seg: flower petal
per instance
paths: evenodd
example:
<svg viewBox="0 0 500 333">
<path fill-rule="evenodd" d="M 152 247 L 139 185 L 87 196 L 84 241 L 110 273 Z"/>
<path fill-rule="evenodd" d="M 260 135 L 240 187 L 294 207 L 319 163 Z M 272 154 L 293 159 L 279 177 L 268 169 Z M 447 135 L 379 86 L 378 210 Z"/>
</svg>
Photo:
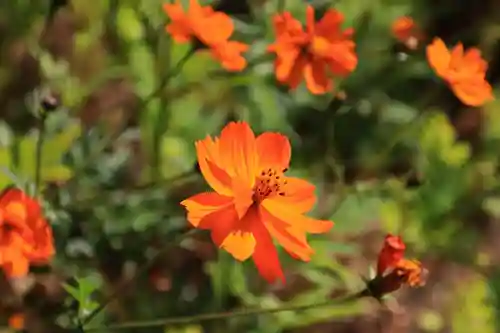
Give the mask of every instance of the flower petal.
<svg viewBox="0 0 500 333">
<path fill-rule="evenodd" d="M 234 195 L 234 205 L 239 217 L 242 218 L 247 214 L 248 210 L 254 202 L 253 199 L 253 189 L 247 185 L 245 181 L 241 180 L 237 177 L 233 179 L 233 188 L 232 188 Z"/>
<path fill-rule="evenodd" d="M 218 60 L 225 69 L 229 71 L 241 71 L 246 67 L 247 63 L 246 59 L 240 54 L 247 51 L 249 47 L 247 44 L 242 43 L 234 41 L 228 41 L 223 43 L 217 44 L 212 47 L 211 52 L 214 58 Z"/>
<path fill-rule="evenodd" d="M 302 231 L 315 234 L 326 233 L 333 227 L 333 222 L 325 220 L 319 220 L 305 216 L 288 204 L 270 198 L 265 200 L 261 203 L 266 209 L 271 214 L 282 221 L 286 221 L 292 227 Z"/>
<path fill-rule="evenodd" d="M 270 232 L 271 236 L 277 240 L 279 244 L 283 246 L 285 250 L 293 255 L 297 258 L 304 261 L 309 261 L 311 256 L 314 252 L 307 242 L 305 232 L 294 228 L 287 225 L 287 223 L 278 219 L 268 212 L 262 205 L 259 210 L 259 213 L 268 231 Z"/>
<path fill-rule="evenodd" d="M 328 9 L 321 19 L 316 25 L 316 31 L 317 35 L 324 37 L 331 41 L 337 41 L 341 35 L 341 25 L 344 19 L 343 15 L 338 11 L 334 9 Z"/>
<path fill-rule="evenodd" d="M 255 249 L 252 258 L 260 275 L 270 283 L 280 280 L 284 283 L 285 279 L 279 260 L 278 252 L 274 245 L 270 235 L 263 223 L 255 223 L 252 230 L 256 243 Z"/>
<path fill-rule="evenodd" d="M 322 61 L 318 60 L 307 63 L 304 69 L 304 75 L 307 87 L 312 93 L 317 95 L 324 94 L 332 89 L 332 81 L 327 77 L 326 70 L 326 64 Z"/>
<path fill-rule="evenodd" d="M 228 196 L 232 196 L 231 187 L 231 180 L 228 174 L 219 167 L 225 164 L 219 152 L 219 142 L 207 136 L 204 140 L 197 141 L 195 144 L 198 162 L 202 174 L 207 182 L 211 187 L 213 189 L 220 194 Z"/>
<path fill-rule="evenodd" d="M 383 246 L 378 256 L 377 265 L 377 275 L 381 276 L 390 269 L 395 267 L 398 262 L 403 258 L 406 246 L 401 237 L 389 234 L 385 237 Z"/>
<path fill-rule="evenodd" d="M 451 57 L 450 53 L 443 41 L 439 38 L 435 38 L 431 44 L 427 46 L 426 52 L 429 65 L 433 68 L 437 75 L 444 79 L 446 76 L 450 65 Z"/>
<path fill-rule="evenodd" d="M 285 205 L 289 205 L 292 208 L 299 213 L 305 213 L 311 210 L 314 206 L 316 202 L 315 187 L 314 185 L 306 181 L 299 178 L 291 177 L 286 177 L 286 181 L 287 183 L 284 191 L 285 195 L 283 196 L 277 196 L 273 197 L 273 200 L 280 202 Z"/>
<path fill-rule="evenodd" d="M 279 133 L 265 132 L 257 137 L 256 142 L 257 148 L 257 152 L 259 159 L 259 170 L 271 168 L 272 169 L 281 171 L 289 167 L 291 155 L 291 146 L 287 137 Z"/>
<path fill-rule="evenodd" d="M 288 82 L 297 61 L 300 56 L 300 50 L 293 48 L 287 48 L 281 45 L 282 44 L 277 44 L 275 49 L 277 53 L 277 58 L 275 62 L 275 71 L 277 80 L 284 83 Z M 302 70 L 300 70 L 298 74 L 299 74 L 299 83 L 302 78 Z"/>
<path fill-rule="evenodd" d="M 305 67 L 307 66 L 308 61 L 306 56 L 299 55 L 296 59 L 285 80 L 281 81 L 286 84 L 292 89 L 296 89 L 303 79 Z"/>
<path fill-rule="evenodd" d="M 240 261 L 244 261 L 252 255 L 254 251 L 256 242 L 254 236 L 249 232 L 245 232 L 238 231 L 234 232 L 231 232 L 224 240 L 221 247 L 229 253 L 236 259 Z"/>
<path fill-rule="evenodd" d="M 188 221 L 195 227 L 198 227 L 199 223 L 205 216 L 232 204 L 233 198 L 225 196 L 220 195 L 214 192 L 205 192 L 193 196 L 187 199 L 182 201 L 180 204 L 185 207 L 188 213 L 187 216 Z"/>
<path fill-rule="evenodd" d="M 164 4 L 163 9 L 166 14 L 170 19 L 171 23 L 166 26 L 166 30 L 172 37 L 177 43 L 185 43 L 191 41 L 192 32 L 190 27 L 185 13 L 180 3 L 173 4 Z"/>
<path fill-rule="evenodd" d="M 493 100 L 492 88 L 490 84 L 486 81 L 482 79 L 477 80 L 462 80 L 451 85 L 452 90 L 457 97 L 459 99 L 466 105 L 474 107 L 482 106 L 487 102 Z"/>
<path fill-rule="evenodd" d="M 237 177 L 249 187 L 252 188 L 255 182 L 255 177 L 258 171 L 257 168 L 256 141 L 255 136 L 249 125 L 245 122 L 231 122 L 221 131 L 219 147 L 221 155 L 223 155 L 226 163 L 227 163 L 227 171 L 231 177 Z"/>
<path fill-rule="evenodd" d="M 238 230 L 237 225 L 238 227 L 239 218 L 234 206 L 235 205 L 228 205 L 203 217 L 198 224 L 198 228 L 203 229 L 207 229 L 211 230 L 212 239 L 217 246 L 220 247 L 227 236 L 233 231 Z"/>
<path fill-rule="evenodd" d="M 234 31 L 234 24 L 230 17 L 226 14 L 222 12 L 213 12 L 212 14 L 204 18 L 198 20 L 197 25 L 198 29 L 198 33 L 201 41 L 207 45 L 211 46 L 219 43 L 223 43 L 228 41 Z"/>
</svg>

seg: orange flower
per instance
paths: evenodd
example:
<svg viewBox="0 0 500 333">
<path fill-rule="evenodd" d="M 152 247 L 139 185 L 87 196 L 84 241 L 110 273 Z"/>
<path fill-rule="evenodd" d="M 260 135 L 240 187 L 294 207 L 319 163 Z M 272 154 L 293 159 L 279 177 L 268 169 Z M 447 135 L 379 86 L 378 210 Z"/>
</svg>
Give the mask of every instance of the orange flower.
<svg viewBox="0 0 500 333">
<path fill-rule="evenodd" d="M 397 263 L 403 258 L 406 246 L 402 240 L 399 236 L 395 236 L 388 234 L 385 238 L 384 245 L 380 253 L 378 258 L 377 269 L 377 274 L 382 275 L 389 267 L 393 267 Z"/>
<path fill-rule="evenodd" d="M 16 313 L 9 317 L 8 322 L 9 327 L 16 330 L 20 330 L 24 329 L 24 323 L 25 319 L 24 314 L 20 313 Z"/>
<path fill-rule="evenodd" d="M 372 296 L 379 299 L 384 295 L 400 289 L 403 285 L 407 285 L 411 287 L 417 287 L 425 285 L 427 270 L 423 267 L 419 261 L 414 260 L 410 260 L 403 258 L 406 246 L 400 237 L 388 234 L 385 239 L 383 247 L 379 254 L 377 269 L 377 274 L 373 280 L 369 281 L 367 289 Z"/>
<path fill-rule="evenodd" d="M 201 6 L 197 0 L 190 0 L 189 8 L 185 13 L 179 0 L 173 4 L 164 4 L 163 9 L 172 22 L 166 26 L 166 31 L 171 34 L 174 41 L 178 43 L 185 43 L 198 41 L 210 49 L 212 56 L 220 62 L 225 69 L 232 71 L 240 71 L 244 69 L 246 65 L 246 59 L 240 54 L 248 50 L 248 45 L 235 41 L 228 41 L 234 31 L 234 26 L 233 22 L 229 16 L 222 12 L 214 11 L 212 7 L 208 6 Z"/>
<path fill-rule="evenodd" d="M 336 10 L 328 10 L 320 21 L 316 23 L 314 17 L 314 10 L 313 6 L 308 6 L 306 15 L 306 31 L 304 31 L 300 22 L 293 18 L 288 11 L 274 16 L 274 27 L 276 35 L 276 42 L 269 46 L 268 50 L 276 54 L 277 58 L 275 63 L 277 80 L 293 89 L 297 87 L 304 77 L 308 89 L 315 94 L 323 94 L 332 89 L 332 80 L 328 73 L 327 68 L 333 75 L 345 77 L 357 67 L 357 56 L 355 52 L 355 44 L 352 40 L 353 29 L 342 31 L 341 26 L 344 16 Z"/>
<path fill-rule="evenodd" d="M 392 32 L 396 39 L 403 43 L 410 49 L 416 49 L 419 41 L 423 39 L 421 31 L 412 18 L 407 16 L 403 16 L 395 20 L 392 25 Z"/>
<path fill-rule="evenodd" d="M 482 58 L 480 50 L 476 48 L 471 48 L 465 51 L 461 43 L 457 44 L 450 52 L 442 40 L 437 37 L 427 48 L 427 58 L 431 67 L 433 68 L 437 75 L 447 82 L 456 96 L 465 104 L 471 106 L 480 106 L 493 99 L 492 88 L 485 78 L 486 71 L 488 66 L 486 61 Z"/>
<path fill-rule="evenodd" d="M 39 203 L 17 188 L 10 188 L 3 193 L 0 198 L 0 264 L 8 277 L 16 277 L 28 274 L 30 264 L 42 264 L 48 262 L 55 252 L 53 244 L 52 230 L 43 217 Z"/>
<path fill-rule="evenodd" d="M 306 233 L 325 233 L 333 226 L 333 222 L 314 219 L 303 215 L 312 208 L 316 200 L 313 185 L 301 179 L 285 176 L 291 156 L 291 148 L 288 139 L 279 133 L 266 132 L 256 137 L 247 123 L 241 122 L 237 123 L 231 122 L 222 131 L 220 136 L 214 139 L 208 137 L 195 143 L 200 170 L 207 182 L 215 192 L 200 193 L 181 202 L 188 212 L 187 218 L 194 227 L 210 230 L 214 243 L 228 252 L 237 260 L 244 261 L 251 256 L 260 274 L 270 282 L 280 279 L 284 282 L 284 276 L 280 264 L 277 251 L 273 243 L 273 238 L 284 247 L 287 252 L 304 261 L 308 261 L 314 251 L 308 244 L 306 238 Z"/>
</svg>

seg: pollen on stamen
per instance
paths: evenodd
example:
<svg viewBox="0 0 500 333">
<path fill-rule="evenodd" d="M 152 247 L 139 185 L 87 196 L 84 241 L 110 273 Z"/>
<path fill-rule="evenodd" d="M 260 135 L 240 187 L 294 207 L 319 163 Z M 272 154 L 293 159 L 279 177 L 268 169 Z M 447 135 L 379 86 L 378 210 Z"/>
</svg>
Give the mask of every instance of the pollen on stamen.
<svg viewBox="0 0 500 333">
<path fill-rule="evenodd" d="M 258 178 L 257 176 L 256 183 L 254 189 L 254 200 L 259 202 L 273 195 L 277 195 L 284 196 L 285 192 L 283 188 L 286 184 L 286 180 L 283 180 L 282 176 L 283 172 L 271 169 L 267 169 L 260 172 Z"/>
</svg>

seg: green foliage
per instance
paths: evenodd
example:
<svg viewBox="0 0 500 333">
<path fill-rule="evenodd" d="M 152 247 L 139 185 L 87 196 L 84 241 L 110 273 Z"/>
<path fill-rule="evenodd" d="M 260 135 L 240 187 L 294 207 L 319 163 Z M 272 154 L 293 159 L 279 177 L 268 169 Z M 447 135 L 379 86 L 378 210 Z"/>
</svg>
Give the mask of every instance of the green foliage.
<svg viewBox="0 0 500 333">
<path fill-rule="evenodd" d="M 100 325 L 118 322 L 156 320 L 163 317 L 192 316 L 250 308 L 275 309 L 325 302 L 331 294 L 356 292 L 364 287 L 363 277 L 374 277 L 375 254 L 367 239 L 371 236 L 380 240 L 386 232 L 403 235 L 410 256 L 454 267 L 458 263 L 472 271 L 480 264 L 498 263 L 496 250 L 483 253 L 500 216 L 499 169 L 500 121 L 498 100 L 479 108 L 461 108 L 427 63 L 423 43 L 415 50 L 406 49 L 390 34 L 393 21 L 404 15 L 411 15 L 421 27 L 435 33 L 434 21 L 449 22 L 450 8 L 411 0 L 308 0 L 316 9 L 335 8 L 345 16 L 344 28 L 354 27 L 358 66 L 347 78 L 334 78 L 335 94 L 312 95 L 303 83 L 292 92 L 276 81 L 272 57 L 266 50 L 275 37 L 272 17 L 281 1 L 249 0 L 251 14 L 232 17 L 235 29 L 232 39 L 250 44 L 247 68 L 240 73 L 227 73 L 206 49 L 193 50 L 191 44 L 176 44 L 164 30 L 168 20 L 161 7 L 168 0 L 70 0 L 52 31 L 41 33 L 47 9 L 36 1 L 4 1 L 0 5 L 0 26 L 5 48 L 0 66 L 0 106 L 5 109 L 0 126 L 0 189 L 13 183 L 44 199 L 44 213 L 54 230 L 57 252 L 52 267 L 68 276 L 83 276 L 63 285 L 69 296 L 57 324 L 72 328 L 102 303 L 113 288 L 124 280 L 132 280 L 118 294 L 115 307 L 106 309 L 90 323 Z M 250 260 L 241 263 L 213 245 L 206 231 L 191 237 L 180 201 L 209 188 L 196 169 L 197 158 L 194 142 L 210 135 L 215 137 L 229 120 L 247 120 L 257 134 L 272 130 L 288 135 L 294 150 L 289 174 L 314 182 L 319 200 L 311 215 L 336 222 L 330 234 L 307 236 L 315 254 L 307 264 L 292 258 L 280 247 L 279 257 L 286 274 L 287 286 L 265 284 Z M 493 332 L 500 306 L 491 300 L 488 282 L 497 295 L 496 276 L 484 278 L 475 273 L 444 296 L 445 309 L 415 303 L 415 323 L 424 332 L 437 332 L 449 327 L 455 332 Z M 259 316 L 237 316 L 205 322 L 193 322 L 137 329 L 142 332 L 163 331 L 169 333 L 233 332 L 278 333 L 305 329 L 319 323 L 343 323 L 345 318 L 367 315 L 362 303 L 336 304 L 297 311 L 285 311 Z M 48 114 L 40 147 L 38 93 L 47 90 L 59 93 L 62 107 Z M 493 49 L 497 27 L 481 38 L 457 30 L 458 39 Z M 286 0 L 283 5 L 296 19 L 305 22 L 306 6 L 303 0 Z M 33 78 L 23 69 L 19 48 L 38 64 L 40 77 Z M 450 283 L 451 277 L 432 276 L 431 289 Z M 41 184 L 34 184 L 38 170 Z M 443 36 L 449 44 L 455 37 Z M 488 28 L 486 13 L 482 27 Z M 24 99 L 24 93 L 38 97 Z M 409 296 L 411 303 L 421 299 Z M 39 147 L 42 159 L 36 158 Z"/>
</svg>

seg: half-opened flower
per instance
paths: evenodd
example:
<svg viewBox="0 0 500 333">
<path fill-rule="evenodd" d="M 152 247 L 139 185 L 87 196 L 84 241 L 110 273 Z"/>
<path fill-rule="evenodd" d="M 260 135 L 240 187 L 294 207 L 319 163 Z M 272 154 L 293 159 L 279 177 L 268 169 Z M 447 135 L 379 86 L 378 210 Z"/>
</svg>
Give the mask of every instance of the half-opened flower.
<svg viewBox="0 0 500 333">
<path fill-rule="evenodd" d="M 197 0 L 190 0 L 188 10 L 184 10 L 179 0 L 172 4 L 164 4 L 163 9 L 171 21 L 166 27 L 166 31 L 170 34 L 175 42 L 180 43 L 188 43 L 199 42 L 207 48 L 208 48 L 214 58 L 219 61 L 224 68 L 231 71 L 240 71 L 244 69 L 246 65 L 246 60 L 241 54 L 248 50 L 248 45 L 240 42 L 229 40 L 234 31 L 234 26 L 233 22 L 229 16 L 223 12 L 215 11 L 211 6 L 201 6 Z"/>
<path fill-rule="evenodd" d="M 357 66 L 357 56 L 355 52 L 355 44 L 352 39 L 353 29 L 342 30 L 343 16 L 340 12 L 332 9 L 328 10 L 319 22 L 315 22 L 313 6 L 308 6 L 306 13 L 306 26 L 304 30 L 300 22 L 288 12 L 276 14 L 274 18 L 274 28 L 276 36 L 276 42 L 269 46 L 268 50 L 276 54 L 275 68 L 277 80 L 294 90 L 304 79 L 309 90 L 315 94 L 323 94 L 333 89 L 332 76 L 344 77 L 351 73 Z"/>
<path fill-rule="evenodd" d="M 480 106 L 493 99 L 492 88 L 485 78 L 488 65 L 486 61 L 482 58 L 480 50 L 476 48 L 471 48 L 465 51 L 462 44 L 458 43 L 450 52 L 442 40 L 437 37 L 427 48 L 427 58 L 430 65 L 439 77 L 446 81 L 456 96 L 465 104 L 469 106 Z"/>
<path fill-rule="evenodd" d="M 368 282 L 368 286 L 369 294 L 379 299 L 383 296 L 399 289 L 405 285 L 412 287 L 419 287 L 425 285 L 427 275 L 427 271 L 418 260 L 410 260 L 403 257 L 406 246 L 400 237 L 388 234 L 385 239 L 384 244 L 379 254 L 377 266 L 377 274 L 375 278 Z"/>
<path fill-rule="evenodd" d="M 279 133 L 267 132 L 256 137 L 247 123 L 241 122 L 231 122 L 222 131 L 220 137 L 214 138 L 208 137 L 195 143 L 199 166 L 204 177 L 214 192 L 201 193 L 187 199 L 180 203 L 188 210 L 187 218 L 194 227 L 210 230 L 214 243 L 228 252 L 238 260 L 243 261 L 251 257 L 261 275 L 267 280 L 272 282 L 278 279 L 284 281 L 284 276 L 279 260 L 277 250 L 273 243 L 273 238 L 289 253 L 295 258 L 308 261 L 314 252 L 307 242 L 306 233 L 318 234 L 327 232 L 333 226 L 333 222 L 314 219 L 303 214 L 311 210 L 316 200 L 314 186 L 308 182 L 298 178 L 286 176 L 291 156 L 291 147 L 288 139 Z"/>
</svg>

